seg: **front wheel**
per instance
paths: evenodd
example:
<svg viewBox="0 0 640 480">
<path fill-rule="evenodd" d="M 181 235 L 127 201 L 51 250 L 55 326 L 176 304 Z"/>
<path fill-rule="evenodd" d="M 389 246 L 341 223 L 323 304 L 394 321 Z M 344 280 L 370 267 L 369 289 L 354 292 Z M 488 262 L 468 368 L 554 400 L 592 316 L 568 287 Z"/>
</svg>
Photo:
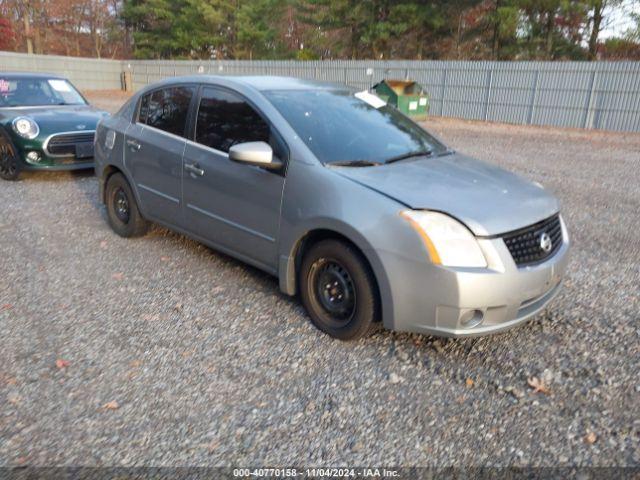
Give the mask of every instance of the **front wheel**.
<svg viewBox="0 0 640 480">
<path fill-rule="evenodd" d="M 358 251 L 346 242 L 331 239 L 322 241 L 312 246 L 303 259 L 300 271 L 300 289 L 302 302 L 310 316 L 313 324 L 322 331 L 340 340 L 356 340 L 368 334 L 378 320 L 379 302 L 374 276 L 366 261 Z"/>
<path fill-rule="evenodd" d="M 141 215 L 135 198 L 128 182 L 122 174 L 117 173 L 108 178 L 106 189 L 106 201 L 108 220 L 111 227 L 118 235 L 127 238 L 141 236 L 147 232 L 148 228 L 148 223 Z"/>
<path fill-rule="evenodd" d="M 2 135 L 0 135 L 0 178 L 9 181 L 13 181 L 18 180 L 20 173 L 19 165 L 16 153 L 13 146 L 9 140 Z"/>
</svg>

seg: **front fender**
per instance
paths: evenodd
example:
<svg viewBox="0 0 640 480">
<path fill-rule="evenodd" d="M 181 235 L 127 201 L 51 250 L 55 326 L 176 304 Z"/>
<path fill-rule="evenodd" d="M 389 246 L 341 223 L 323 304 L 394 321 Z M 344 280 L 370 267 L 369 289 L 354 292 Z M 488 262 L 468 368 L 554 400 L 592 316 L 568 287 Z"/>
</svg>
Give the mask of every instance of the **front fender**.
<svg viewBox="0 0 640 480">
<path fill-rule="evenodd" d="M 284 192 L 279 242 L 279 258 L 278 273 L 281 291 L 294 296 L 297 291 L 297 254 L 302 242 L 311 232 L 322 230 L 333 232 L 349 240 L 360 250 L 370 264 L 377 282 L 381 299 L 383 323 L 388 327 L 392 326 L 394 308 L 390 278 L 382 260 L 381 253 L 391 251 L 403 254 L 421 247 L 413 231 L 398 213 L 406 207 L 396 201 L 342 176 L 321 165 L 313 165 L 294 162 L 290 165 Z"/>
<path fill-rule="evenodd" d="M 336 234 L 347 239 L 359 249 L 371 267 L 377 283 L 381 299 L 383 323 L 387 326 L 391 324 L 391 318 L 393 310 L 393 299 L 391 295 L 391 288 L 388 277 L 376 249 L 370 243 L 365 236 L 351 226 L 334 218 L 314 218 L 306 224 L 297 229 L 294 235 L 295 239 L 287 248 L 287 253 L 279 255 L 279 285 L 282 292 L 289 295 L 296 295 L 298 289 L 297 272 L 299 251 L 306 238 L 312 233 L 320 230 Z"/>
</svg>

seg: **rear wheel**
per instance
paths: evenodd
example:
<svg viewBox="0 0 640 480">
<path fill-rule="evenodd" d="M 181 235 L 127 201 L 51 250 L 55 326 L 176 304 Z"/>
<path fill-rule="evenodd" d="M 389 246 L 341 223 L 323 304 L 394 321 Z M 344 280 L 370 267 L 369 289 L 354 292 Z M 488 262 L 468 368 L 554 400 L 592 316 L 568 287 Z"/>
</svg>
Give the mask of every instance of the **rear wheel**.
<svg viewBox="0 0 640 480">
<path fill-rule="evenodd" d="M 108 178 L 106 189 L 106 202 L 109 225 L 119 235 L 126 238 L 141 236 L 147 232 L 148 228 L 148 223 L 141 215 L 135 198 L 128 182 L 122 174 L 117 173 Z"/>
<path fill-rule="evenodd" d="M 336 338 L 344 340 L 355 340 L 368 334 L 373 328 L 378 319 L 379 301 L 374 277 L 366 261 L 358 251 L 346 242 L 331 239 L 322 241 L 312 246 L 303 259 L 300 271 L 300 288 L 302 301 L 311 318 L 312 323 L 320 330 Z"/>
<path fill-rule="evenodd" d="M 0 134 L 0 178 L 9 181 L 14 181 L 18 179 L 20 175 L 20 169 L 16 152 L 12 144 L 4 135 Z"/>
</svg>

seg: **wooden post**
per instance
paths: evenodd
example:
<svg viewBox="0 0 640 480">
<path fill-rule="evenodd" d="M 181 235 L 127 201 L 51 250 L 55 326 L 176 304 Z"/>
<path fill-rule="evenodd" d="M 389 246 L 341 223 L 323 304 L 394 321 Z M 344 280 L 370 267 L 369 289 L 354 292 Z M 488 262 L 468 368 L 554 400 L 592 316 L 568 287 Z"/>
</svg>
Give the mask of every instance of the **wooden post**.
<svg viewBox="0 0 640 480">
<path fill-rule="evenodd" d="M 126 92 L 130 92 L 133 91 L 132 76 L 131 72 L 129 71 L 123 71 L 121 74 L 121 84 L 122 90 Z"/>
</svg>

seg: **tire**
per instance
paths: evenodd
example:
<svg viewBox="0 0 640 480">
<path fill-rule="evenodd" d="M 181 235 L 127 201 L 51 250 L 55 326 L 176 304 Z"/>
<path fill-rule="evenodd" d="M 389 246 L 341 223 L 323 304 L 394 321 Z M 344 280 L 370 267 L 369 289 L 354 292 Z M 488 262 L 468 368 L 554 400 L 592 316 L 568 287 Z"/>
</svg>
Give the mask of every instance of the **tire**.
<svg viewBox="0 0 640 480">
<path fill-rule="evenodd" d="M 149 226 L 148 222 L 141 216 L 135 197 L 128 182 L 123 175 L 118 172 L 109 177 L 106 187 L 106 201 L 108 220 L 110 226 L 120 237 L 129 238 L 142 236 L 147 233 Z"/>
<path fill-rule="evenodd" d="M 18 180 L 21 172 L 20 164 L 17 157 L 15 149 L 11 141 L 2 133 L 0 133 L 0 176 L 3 180 L 12 181 Z"/>
<path fill-rule="evenodd" d="M 299 280 L 301 299 L 314 325 L 320 330 L 339 340 L 356 340 L 367 335 L 376 328 L 379 317 L 379 300 L 374 276 L 365 259 L 352 245 L 339 240 L 330 239 L 317 242 L 304 256 L 299 273 Z"/>
</svg>

